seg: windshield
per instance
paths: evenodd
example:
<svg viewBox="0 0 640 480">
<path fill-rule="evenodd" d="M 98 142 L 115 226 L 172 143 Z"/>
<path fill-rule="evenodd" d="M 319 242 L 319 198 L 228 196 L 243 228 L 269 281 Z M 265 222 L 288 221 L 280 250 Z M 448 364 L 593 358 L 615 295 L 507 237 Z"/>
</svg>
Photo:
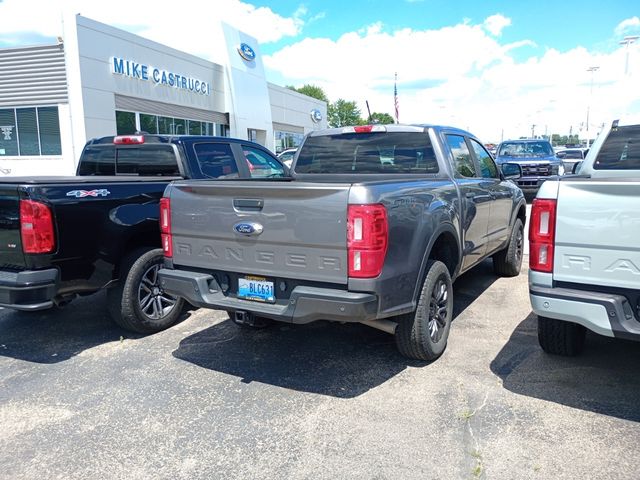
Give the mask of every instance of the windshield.
<svg viewBox="0 0 640 480">
<path fill-rule="evenodd" d="M 297 173 L 309 174 L 314 173 L 338 174 L 357 173 L 376 173 L 393 174 L 397 173 L 434 174 L 438 172 L 438 164 L 427 133 L 394 132 L 390 133 L 375 132 L 377 133 L 352 133 L 320 136 L 307 138 L 300 151 L 295 169 Z"/>
<path fill-rule="evenodd" d="M 501 145 L 497 156 L 528 157 L 540 157 L 553 156 L 554 154 L 551 145 L 547 142 L 506 142 Z"/>
</svg>

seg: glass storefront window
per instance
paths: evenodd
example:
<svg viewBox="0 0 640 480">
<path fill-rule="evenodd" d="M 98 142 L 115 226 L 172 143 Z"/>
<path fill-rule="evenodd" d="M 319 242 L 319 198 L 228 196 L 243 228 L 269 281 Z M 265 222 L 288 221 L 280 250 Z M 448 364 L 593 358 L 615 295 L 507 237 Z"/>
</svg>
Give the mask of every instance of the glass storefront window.
<svg viewBox="0 0 640 480">
<path fill-rule="evenodd" d="M 158 134 L 158 117 L 155 115 L 143 114 L 139 114 L 140 124 L 140 130 L 147 133 L 152 134 Z"/>
<path fill-rule="evenodd" d="M 275 143 L 275 152 L 279 153 L 286 149 L 291 148 L 298 148 L 301 144 L 305 134 L 282 131 L 274 131 Z"/>
<path fill-rule="evenodd" d="M 133 134 L 137 131 L 136 124 L 136 114 L 133 112 L 116 111 L 117 135 L 126 135 Z"/>
<path fill-rule="evenodd" d="M 174 121 L 174 129 L 173 134 L 178 135 L 183 135 L 187 133 L 186 126 L 186 120 L 182 119 L 179 119 L 175 118 Z"/>
<path fill-rule="evenodd" d="M 188 133 L 191 135 L 201 135 L 202 126 L 202 122 L 190 120 L 188 122 Z"/>
<path fill-rule="evenodd" d="M 58 109 L 57 107 L 28 107 L 30 108 L 0 109 L 0 156 L 25 156 L 58 155 L 62 154 Z"/>
<path fill-rule="evenodd" d="M 173 118 L 160 116 L 159 118 L 158 116 L 158 133 L 161 134 L 173 134 Z"/>
</svg>

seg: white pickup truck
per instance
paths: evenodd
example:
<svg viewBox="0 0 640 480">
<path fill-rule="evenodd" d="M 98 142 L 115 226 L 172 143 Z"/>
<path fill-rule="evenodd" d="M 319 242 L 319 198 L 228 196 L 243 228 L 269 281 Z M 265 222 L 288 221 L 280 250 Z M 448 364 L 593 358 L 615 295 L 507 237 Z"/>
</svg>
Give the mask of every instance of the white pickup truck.
<svg viewBox="0 0 640 480">
<path fill-rule="evenodd" d="M 543 183 L 533 203 L 529 230 L 530 250 L 529 292 L 533 311 L 538 315 L 538 335 L 540 346 L 548 353 L 569 356 L 578 355 L 583 350 L 586 328 L 600 335 L 640 341 L 640 122 L 615 121 L 596 140 L 576 175 L 556 178 Z"/>
</svg>

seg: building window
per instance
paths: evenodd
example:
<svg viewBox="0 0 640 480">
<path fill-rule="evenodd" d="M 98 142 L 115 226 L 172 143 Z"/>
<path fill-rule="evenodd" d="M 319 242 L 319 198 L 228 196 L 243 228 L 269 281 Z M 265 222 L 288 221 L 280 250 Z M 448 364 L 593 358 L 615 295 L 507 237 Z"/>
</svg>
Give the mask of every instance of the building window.
<svg viewBox="0 0 640 480">
<path fill-rule="evenodd" d="M 25 156 L 58 155 L 62 154 L 59 122 L 58 107 L 28 107 L 30 108 L 0 109 L 0 156 Z"/>
<path fill-rule="evenodd" d="M 133 112 L 116 111 L 117 135 L 124 135 L 133 134 L 137 131 L 136 124 L 136 114 Z"/>
<path fill-rule="evenodd" d="M 117 135 L 124 135 L 133 134 L 137 131 L 145 132 L 149 134 L 172 135 L 211 135 L 228 136 L 228 126 L 195 120 L 167 117 L 150 114 L 134 112 L 116 111 Z"/>
<path fill-rule="evenodd" d="M 286 149 L 291 148 L 297 148 L 301 145 L 304 135 L 299 133 L 288 132 L 282 131 L 274 131 L 275 141 L 275 152 L 279 153 Z"/>
</svg>

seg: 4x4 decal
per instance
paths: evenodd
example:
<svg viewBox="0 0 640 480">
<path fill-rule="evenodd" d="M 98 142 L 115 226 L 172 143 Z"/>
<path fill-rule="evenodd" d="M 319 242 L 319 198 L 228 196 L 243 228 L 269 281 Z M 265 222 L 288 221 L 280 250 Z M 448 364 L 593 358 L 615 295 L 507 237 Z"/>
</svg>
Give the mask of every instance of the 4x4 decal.
<svg viewBox="0 0 640 480">
<path fill-rule="evenodd" d="M 98 189 L 96 190 L 92 190 L 88 191 L 84 190 L 74 190 L 66 193 L 66 196 L 74 197 L 78 198 L 91 197 L 100 197 L 98 196 L 105 197 L 111 193 L 106 189 Z"/>
</svg>

